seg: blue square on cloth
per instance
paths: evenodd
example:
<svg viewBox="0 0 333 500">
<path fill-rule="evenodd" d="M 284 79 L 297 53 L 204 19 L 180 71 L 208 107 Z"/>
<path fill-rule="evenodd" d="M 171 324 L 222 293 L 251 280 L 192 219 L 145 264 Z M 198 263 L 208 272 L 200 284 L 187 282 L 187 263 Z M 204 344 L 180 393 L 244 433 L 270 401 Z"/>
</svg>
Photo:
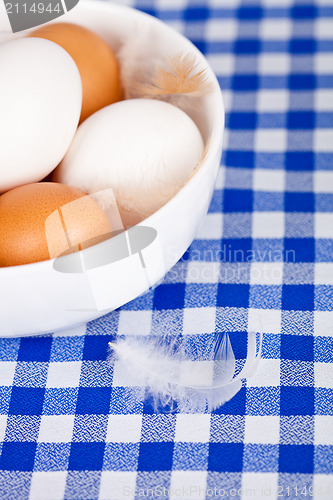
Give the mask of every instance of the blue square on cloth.
<svg viewBox="0 0 333 500">
<path fill-rule="evenodd" d="M 174 446 L 174 442 L 157 442 L 153 443 L 140 443 L 138 466 L 138 471 L 157 471 L 172 470 L 172 463 Z"/>
<path fill-rule="evenodd" d="M 281 415 L 289 416 L 294 415 L 314 415 L 314 387 L 293 387 L 281 386 L 280 393 L 280 405 Z"/>
<path fill-rule="evenodd" d="M 146 398 L 143 402 L 143 409 L 142 411 L 143 415 L 155 415 L 158 410 L 158 414 L 165 414 L 167 415 L 171 413 L 169 412 L 175 412 L 177 409 L 177 404 L 174 400 L 169 403 L 163 406 L 161 405 L 156 408 L 156 404 L 153 399 L 154 398 Z"/>
<path fill-rule="evenodd" d="M 104 453 L 105 446 L 105 442 L 94 442 L 92 443 L 72 443 L 71 446 L 68 469 L 71 470 L 87 470 L 91 471 L 96 470 L 100 470 L 102 469 Z"/>
<path fill-rule="evenodd" d="M 172 284 L 162 284 L 158 286 L 155 290 L 153 307 L 158 310 L 169 309 L 181 309 L 184 307 L 185 287 L 185 283 L 174 283 Z"/>
<path fill-rule="evenodd" d="M 285 192 L 285 210 L 289 212 L 314 212 L 314 195 L 315 194 L 311 193 L 289 192 Z"/>
<path fill-rule="evenodd" d="M 210 14 L 210 12 L 208 8 L 203 6 L 199 6 L 195 7 L 193 5 L 193 7 L 189 7 L 184 9 L 184 19 L 187 21 L 202 21 L 209 18 Z"/>
<path fill-rule="evenodd" d="M 315 18 L 316 18 L 318 9 L 315 5 L 307 5 L 305 1 L 303 5 L 303 2 L 298 5 L 292 5 L 290 13 L 292 18 L 297 19 L 307 19 L 311 20 Z"/>
<path fill-rule="evenodd" d="M 290 90 L 314 90 L 316 87 L 316 77 L 315 75 L 311 73 L 307 74 L 303 73 L 299 74 L 294 73 L 296 74 L 291 74 L 288 79 L 288 86 Z M 294 154 L 292 153 L 288 153 L 288 155 L 290 154 Z M 312 153 L 308 153 L 312 155 L 314 154 Z M 306 154 L 304 153 L 299 153 L 302 154 Z"/>
<path fill-rule="evenodd" d="M 30 471 L 34 470 L 34 460 L 36 448 L 36 443 L 32 442 L 4 442 L 3 444 L 1 457 L 0 460 L 0 469 L 3 470 Z"/>
<path fill-rule="evenodd" d="M 246 331 L 234 331 L 229 333 L 229 336 L 233 351 L 236 359 L 238 360 L 245 359 L 247 355 L 247 353 L 248 335 Z"/>
<path fill-rule="evenodd" d="M 223 239 L 221 247 L 221 262 L 242 262 L 246 261 L 246 257 L 250 254 L 252 247 L 252 238 L 236 238 L 232 239 Z"/>
<path fill-rule="evenodd" d="M 312 38 L 296 38 L 291 40 L 290 41 L 290 52 L 294 54 L 311 54 L 315 52 L 316 48 L 316 41 Z"/>
<path fill-rule="evenodd" d="M 238 19 L 247 20 L 253 20 L 253 21 L 261 19 L 263 16 L 263 9 L 258 6 L 255 5 L 251 6 L 240 6 L 237 10 L 236 14 Z"/>
<path fill-rule="evenodd" d="M 258 54 L 260 50 L 260 41 L 256 39 L 239 39 L 235 41 L 234 48 L 234 52 L 237 54 Z"/>
<path fill-rule="evenodd" d="M 314 285 L 283 285 L 282 290 L 282 309 L 287 310 L 310 310 L 310 311 L 314 309 Z"/>
<path fill-rule="evenodd" d="M 228 114 L 226 126 L 230 129 L 237 129 L 244 130 L 248 129 L 252 130 L 256 125 L 257 118 L 257 114 L 253 112 L 231 112 Z"/>
<path fill-rule="evenodd" d="M 285 249 L 285 253 L 288 258 L 289 262 L 309 262 L 313 263 L 315 258 L 315 240 L 312 238 L 285 238 L 284 243 Z"/>
<path fill-rule="evenodd" d="M 18 361 L 38 361 L 42 362 L 45 361 L 49 361 L 52 341 L 52 337 L 23 337 L 21 339 L 20 346 L 18 354 Z"/>
<path fill-rule="evenodd" d="M 302 152 L 288 151 L 286 154 L 286 161 L 285 165 L 287 170 L 301 171 L 308 170 L 313 170 L 314 166 L 314 156 L 313 152 Z"/>
<path fill-rule="evenodd" d="M 243 443 L 209 443 L 208 469 L 211 471 L 222 472 L 241 472 L 243 465 L 243 453 L 244 447 Z"/>
<path fill-rule="evenodd" d="M 283 334 L 281 337 L 281 358 L 284 359 L 294 360 L 309 361 L 314 361 L 314 340 L 312 336 L 298 336 Z"/>
<path fill-rule="evenodd" d="M 316 116 L 314 112 L 310 111 L 290 111 L 287 116 L 287 129 L 294 129 L 298 130 L 305 129 L 313 129 L 315 125 L 315 120 Z"/>
<path fill-rule="evenodd" d="M 225 154 L 225 164 L 230 167 L 243 168 L 254 168 L 254 151 L 239 151 L 227 150 Z"/>
<path fill-rule="evenodd" d="M 279 445 L 279 471 L 283 473 L 301 473 L 303 474 L 312 473 L 314 468 L 314 445 Z"/>
<path fill-rule="evenodd" d="M 230 400 L 220 407 L 213 411 L 213 414 L 222 415 L 245 415 L 246 397 L 246 388 L 242 387 L 238 393 Z"/>
<path fill-rule="evenodd" d="M 111 387 L 80 387 L 79 389 L 77 401 L 76 412 L 78 414 L 108 414 L 110 406 L 111 392 L 112 391 Z"/>
<path fill-rule="evenodd" d="M 226 189 L 224 192 L 224 212 L 251 212 L 253 205 L 253 192 L 249 190 Z"/>
<path fill-rule="evenodd" d="M 246 308 L 249 304 L 249 296 L 250 286 L 246 284 L 229 284 L 219 283 L 218 287 L 217 306 L 226 307 L 242 307 Z"/>
<path fill-rule="evenodd" d="M 97 361 L 98 360 L 105 361 L 109 353 L 108 344 L 111 341 L 115 338 L 111 335 L 101 335 L 99 336 L 86 336 L 85 338 L 83 354 L 83 360 Z"/>
<path fill-rule="evenodd" d="M 45 390 L 44 388 L 36 388 L 18 387 L 14 386 L 12 389 L 10 404 L 9 409 L 9 414 L 24 415 L 38 415 L 42 413 Z"/>
<path fill-rule="evenodd" d="M 234 91 L 254 91 L 258 90 L 259 86 L 259 76 L 256 74 L 251 74 L 239 75 L 235 74 L 232 79 L 232 87 Z M 247 164 L 243 164 L 242 167 L 249 167 L 249 165 Z M 238 165 L 234 165 L 230 164 L 230 166 L 236 166 Z M 251 155 L 254 155 L 253 151 Z"/>
</svg>

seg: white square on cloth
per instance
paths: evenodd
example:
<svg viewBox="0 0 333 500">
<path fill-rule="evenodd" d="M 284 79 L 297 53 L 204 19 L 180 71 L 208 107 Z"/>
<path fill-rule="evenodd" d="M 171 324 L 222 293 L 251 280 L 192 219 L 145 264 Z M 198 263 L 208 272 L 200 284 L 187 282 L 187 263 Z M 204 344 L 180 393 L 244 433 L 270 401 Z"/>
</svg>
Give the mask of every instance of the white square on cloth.
<svg viewBox="0 0 333 500">
<path fill-rule="evenodd" d="M 254 179 L 253 188 L 255 191 L 276 192 L 283 192 L 285 187 L 285 171 L 283 170 L 257 169 L 257 167 L 254 171 Z"/>
<path fill-rule="evenodd" d="M 319 18 L 314 21 L 314 35 L 316 38 L 323 39 L 327 39 L 327 38 L 331 40 L 333 31 L 333 19 L 325 18 Z M 330 0 L 327 0 L 327 5 L 328 3 L 331 7 L 331 3 Z"/>
<path fill-rule="evenodd" d="M 237 35 L 238 27 L 238 22 L 233 19 L 211 19 L 205 23 L 205 36 L 207 41 L 211 41 L 215 42 L 222 41 L 230 41 L 235 39 Z"/>
<path fill-rule="evenodd" d="M 317 129 L 315 130 L 314 131 L 314 150 L 316 153 L 321 152 L 333 152 L 333 129 Z"/>
<path fill-rule="evenodd" d="M 201 261 L 195 260 L 188 263 L 186 277 L 186 283 L 218 283 L 219 279 L 220 269 L 220 262 Z"/>
<path fill-rule="evenodd" d="M 61 388 L 74 387 L 78 387 L 80 378 L 81 368 L 81 361 L 72 361 L 68 362 L 49 362 L 48 375 L 47 380 L 46 387 Z"/>
<path fill-rule="evenodd" d="M 223 218 L 223 213 L 208 213 L 203 220 L 195 237 L 197 239 L 202 239 L 217 240 L 222 238 Z"/>
<path fill-rule="evenodd" d="M 333 389 L 333 363 L 318 362 L 314 362 L 314 366 L 315 386 L 318 387 L 324 388 Z"/>
<path fill-rule="evenodd" d="M 260 38 L 268 40 L 285 40 L 290 38 L 292 33 L 292 24 L 291 20 L 287 19 L 273 19 L 265 18 L 259 23 L 260 31 Z"/>
<path fill-rule="evenodd" d="M 185 442 L 202 443 L 206 443 L 209 441 L 210 431 L 210 414 L 192 414 L 190 415 L 181 413 L 177 415 L 175 434 L 175 442 Z"/>
<path fill-rule="evenodd" d="M 274 54 L 271 53 L 267 54 L 261 54 L 259 57 L 258 71 L 262 74 L 277 75 L 284 75 L 288 73 L 290 69 L 290 56 L 287 54 Z"/>
<path fill-rule="evenodd" d="M 324 284 L 329 285 L 333 285 L 333 263 L 324 263 L 320 262 L 322 263 L 315 263 L 315 284 L 317 285 Z"/>
<path fill-rule="evenodd" d="M 74 415 L 42 415 L 40 425 L 38 438 L 38 442 L 52 443 L 61 442 L 66 443 L 71 442 L 74 424 Z"/>
<path fill-rule="evenodd" d="M 288 109 L 289 99 L 289 95 L 288 91 L 284 90 L 268 89 L 270 90 L 262 90 L 258 93 L 257 102 L 257 110 L 262 113 L 269 112 L 277 112 L 284 113 Z"/>
<path fill-rule="evenodd" d="M 317 193 L 326 193 L 333 194 L 333 172 L 327 171 L 319 171 L 314 173 L 314 191 Z M 333 92 L 332 94 L 332 102 L 333 100 Z"/>
<path fill-rule="evenodd" d="M 319 213 L 315 213 L 315 238 L 329 238 L 327 239 L 333 238 L 333 214 L 331 213 L 325 213 L 317 212 Z"/>
<path fill-rule="evenodd" d="M 255 132 L 255 142 L 254 147 L 256 152 L 261 152 L 282 153 L 286 151 L 287 145 L 287 131 L 283 129 L 257 129 Z"/>
<path fill-rule="evenodd" d="M 67 475 L 67 471 L 47 471 L 39 472 L 33 472 L 32 477 L 29 500 L 62 500 L 64 497 L 66 482 Z"/>
<path fill-rule="evenodd" d="M 267 387 L 276 386 L 276 387 L 280 385 L 280 359 L 261 359 L 257 370 L 255 374 L 247 379 L 247 387 Z"/>
<path fill-rule="evenodd" d="M 323 111 L 327 112 L 329 111 L 333 111 L 333 89 L 317 89 L 315 92 L 315 98 L 314 107 L 316 111 Z"/>
<path fill-rule="evenodd" d="M 313 500 L 332 500 L 333 482 L 333 475 L 321 474 L 314 474 L 313 479 Z"/>
<path fill-rule="evenodd" d="M 254 212 L 252 220 L 252 238 L 283 238 L 284 236 L 285 223 L 284 212 Z"/>
<path fill-rule="evenodd" d="M 245 434 L 244 441 L 245 443 L 260 444 L 279 444 L 280 418 L 279 416 L 245 416 Z"/>
<path fill-rule="evenodd" d="M 314 445 L 322 445 L 333 446 L 333 415 L 315 415 L 314 420 Z"/>
<path fill-rule="evenodd" d="M 0 415 L 0 441 L 1 443 L 4 439 L 6 430 L 7 422 L 7 415 Z"/>
<path fill-rule="evenodd" d="M 332 73 L 333 63 L 333 54 L 331 53 L 317 53 L 314 60 L 315 62 L 315 72 L 321 74 L 330 74 Z"/>
<path fill-rule="evenodd" d="M 249 498 L 258 499 L 273 499 L 277 498 L 278 490 L 278 473 L 252 473 L 247 472 L 242 474 L 242 491 L 247 491 L 249 495 Z"/>
<path fill-rule="evenodd" d="M 7 361 L 4 361 L 0 362 L 0 386 L 11 386 L 13 383 L 16 366 L 16 362 Z"/>
<path fill-rule="evenodd" d="M 258 309 L 250 308 L 248 312 L 248 330 L 254 332 L 258 332 L 278 334 L 281 332 L 281 319 L 282 317 L 281 310 L 265 309 Z"/>
<path fill-rule="evenodd" d="M 131 311 L 121 310 L 119 316 L 118 335 L 149 335 L 151 330 L 152 313 L 153 312 L 149 310 L 145 311 Z"/>
<path fill-rule="evenodd" d="M 142 419 L 142 415 L 138 414 L 130 414 L 128 415 L 109 415 L 107 431 L 106 442 L 133 443 L 139 443 L 141 435 Z"/>
<path fill-rule="evenodd" d="M 169 499 L 172 500 L 176 499 L 189 500 L 206 500 L 206 495 L 207 471 L 172 471 L 171 475 L 170 488 L 170 494 Z"/>
<path fill-rule="evenodd" d="M 225 77 L 233 74 L 235 66 L 235 56 L 228 54 L 211 54 L 206 57 L 213 70 L 217 74 L 221 74 Z"/>
<path fill-rule="evenodd" d="M 333 336 L 333 311 L 315 311 L 314 314 L 314 335 L 317 336 Z"/>
<path fill-rule="evenodd" d="M 184 310 L 183 327 L 183 334 L 194 334 L 211 333 L 215 331 L 216 308 L 211 307 L 199 308 L 187 308 Z"/>
<path fill-rule="evenodd" d="M 136 479 L 137 473 L 129 471 L 102 471 L 101 476 L 99 496 L 99 500 L 133 500 L 135 497 L 135 493 Z"/>
<path fill-rule="evenodd" d="M 281 285 L 283 281 L 283 262 L 253 262 L 251 266 L 250 277 L 250 282 L 252 286 L 254 284 L 259 285 Z"/>
</svg>

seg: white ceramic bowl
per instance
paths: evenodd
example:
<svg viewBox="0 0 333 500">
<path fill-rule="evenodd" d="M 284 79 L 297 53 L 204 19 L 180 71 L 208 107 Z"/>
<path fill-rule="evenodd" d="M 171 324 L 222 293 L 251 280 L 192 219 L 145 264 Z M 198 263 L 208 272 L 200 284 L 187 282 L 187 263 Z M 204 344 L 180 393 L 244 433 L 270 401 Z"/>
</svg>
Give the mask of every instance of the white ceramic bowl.
<svg viewBox="0 0 333 500">
<path fill-rule="evenodd" d="M 52 260 L 26 265 L 0 269 L 0 336 L 13 336 L 53 332 L 95 319 L 139 296 L 160 280 L 165 274 L 181 257 L 193 240 L 199 225 L 208 210 L 220 161 L 224 126 L 224 108 L 220 89 L 216 78 L 204 57 L 189 40 L 158 20 L 139 11 L 115 4 L 96 1 L 81 2 L 74 9 L 59 20 L 80 24 L 97 32 L 116 50 L 119 46 L 120 41 L 131 35 L 134 26 L 140 23 L 148 27 L 153 35 L 155 48 L 162 58 L 181 51 L 194 53 L 200 64 L 207 68 L 207 76 L 214 90 L 204 98 L 203 106 L 191 114 L 202 134 L 208 149 L 204 162 L 178 194 L 159 210 L 140 224 L 125 233 L 78 253 L 82 262 L 97 261 L 99 255 L 114 251 L 115 246 L 120 248 L 126 237 L 129 253 L 118 260 L 98 266 L 86 266 L 84 272 L 73 272 L 72 255 L 61 257 L 61 270 Z M 0 39 L 2 43 L 15 35 L 7 35 L 8 19 L 0 12 Z M 140 248 L 131 248 L 131 242 L 135 244 L 138 231 L 147 237 L 145 245 L 141 244 Z M 138 229 L 149 226 L 150 230 Z M 15 36 L 24 36 L 26 31 Z M 71 272 L 62 272 L 67 269 Z"/>
</svg>

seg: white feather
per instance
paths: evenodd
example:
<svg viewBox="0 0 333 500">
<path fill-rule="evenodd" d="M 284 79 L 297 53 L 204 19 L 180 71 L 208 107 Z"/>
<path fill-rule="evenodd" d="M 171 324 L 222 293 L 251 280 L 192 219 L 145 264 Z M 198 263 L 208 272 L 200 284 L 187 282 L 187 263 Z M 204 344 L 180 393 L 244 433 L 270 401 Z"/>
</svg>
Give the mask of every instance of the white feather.
<svg viewBox="0 0 333 500">
<path fill-rule="evenodd" d="M 260 335 L 258 354 L 256 348 L 256 333 L 248 333 L 248 342 L 247 357 L 244 365 L 240 372 L 236 375 L 236 361 L 228 333 L 222 333 L 196 347 L 201 351 L 197 357 L 196 348 L 189 349 L 189 342 L 190 336 L 175 336 L 165 335 L 152 337 L 133 336 L 119 337 L 116 341 L 109 344 L 112 351 L 109 358 L 112 365 L 116 361 L 121 364 L 121 371 L 126 373 L 135 381 L 135 385 L 138 389 L 138 397 L 142 397 L 142 389 L 144 389 L 146 397 L 151 399 L 156 413 L 160 407 L 168 406 L 173 411 L 176 407 L 182 412 L 201 412 L 208 408 L 209 412 L 231 399 L 240 389 L 242 385 L 242 379 L 253 374 L 259 361 L 261 354 L 262 335 Z"/>
</svg>

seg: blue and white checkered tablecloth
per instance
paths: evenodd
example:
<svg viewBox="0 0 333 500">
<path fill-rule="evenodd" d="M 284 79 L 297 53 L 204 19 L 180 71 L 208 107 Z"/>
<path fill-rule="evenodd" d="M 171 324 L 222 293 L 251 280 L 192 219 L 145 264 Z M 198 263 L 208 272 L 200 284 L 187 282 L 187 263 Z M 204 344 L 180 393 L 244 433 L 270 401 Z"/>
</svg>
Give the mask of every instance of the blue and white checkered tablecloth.
<svg viewBox="0 0 333 500">
<path fill-rule="evenodd" d="M 23 500 L 112 500 L 148 498 L 177 499 L 236 498 L 333 499 L 333 0 L 134 0 L 127 3 L 155 15 L 184 33 L 205 53 L 217 75 L 222 88 L 227 112 L 223 164 L 227 168 L 219 175 L 210 210 L 193 244 L 159 287 L 110 314 L 83 327 L 44 337 L 0 340 L 0 498 Z M 240 332 L 258 329 L 258 309 L 263 309 L 263 358 L 257 372 L 232 400 L 211 414 L 154 413 L 149 403 L 138 402 L 136 407 L 129 406 L 131 387 L 121 385 L 121 377 L 107 365 L 107 343 L 117 334 L 152 332 L 166 323 L 179 333 L 209 335 L 216 331 L 229 331 L 237 357 L 245 357 Z"/>
</svg>

